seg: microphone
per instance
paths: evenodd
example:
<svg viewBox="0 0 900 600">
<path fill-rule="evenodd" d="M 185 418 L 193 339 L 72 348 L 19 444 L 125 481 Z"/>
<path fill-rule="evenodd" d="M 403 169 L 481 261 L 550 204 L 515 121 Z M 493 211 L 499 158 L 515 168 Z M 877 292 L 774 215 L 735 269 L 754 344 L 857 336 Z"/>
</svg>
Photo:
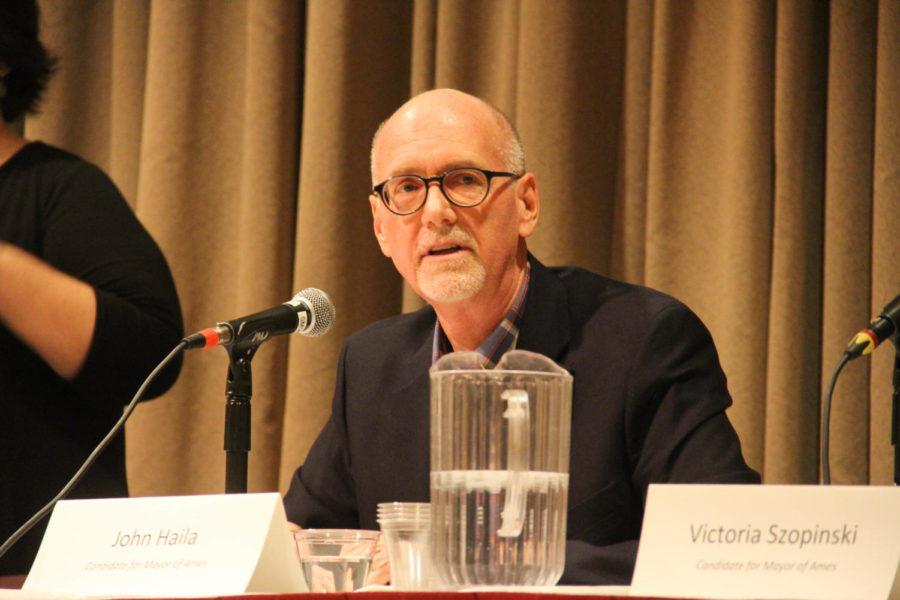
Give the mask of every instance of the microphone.
<svg viewBox="0 0 900 600">
<path fill-rule="evenodd" d="M 844 351 L 849 360 L 871 353 L 880 343 L 894 335 L 900 330 L 900 294 L 888 303 L 878 317 L 872 321 L 869 325 L 854 336 L 848 344 Z"/>
<path fill-rule="evenodd" d="M 250 347 L 260 344 L 277 335 L 294 333 L 314 337 L 324 334 L 331 326 L 334 320 L 335 312 L 333 304 L 326 293 L 316 288 L 306 288 L 298 293 L 290 300 L 278 306 L 237 319 L 217 323 L 215 327 L 204 329 L 185 338 L 186 349 L 209 348 L 221 345 L 240 347 Z"/>
</svg>

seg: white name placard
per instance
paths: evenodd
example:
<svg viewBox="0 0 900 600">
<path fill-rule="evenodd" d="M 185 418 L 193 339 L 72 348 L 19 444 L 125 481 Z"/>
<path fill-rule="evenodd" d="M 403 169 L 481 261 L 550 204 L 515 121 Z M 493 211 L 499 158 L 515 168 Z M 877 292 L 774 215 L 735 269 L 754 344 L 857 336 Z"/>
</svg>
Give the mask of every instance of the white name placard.
<svg viewBox="0 0 900 600">
<path fill-rule="evenodd" d="M 83 596 L 121 595 L 150 596 L 233 595 L 249 592 L 281 593 L 303 591 L 305 587 L 279 493 L 60 501 L 55 507 L 34 564 L 22 588 L 27 593 L 63 593 Z"/>
<path fill-rule="evenodd" d="M 631 588 L 632 595 L 734 599 L 741 598 L 813 600 L 888 599 L 900 560 L 900 487 L 739 485 L 650 485 L 637 561 Z"/>
</svg>

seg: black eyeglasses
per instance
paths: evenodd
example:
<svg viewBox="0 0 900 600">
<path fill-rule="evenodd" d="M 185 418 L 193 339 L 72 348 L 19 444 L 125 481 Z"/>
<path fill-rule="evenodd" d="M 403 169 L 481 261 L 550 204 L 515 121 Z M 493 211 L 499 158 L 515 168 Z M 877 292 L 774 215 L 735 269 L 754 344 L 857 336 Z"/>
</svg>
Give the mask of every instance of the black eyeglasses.
<svg viewBox="0 0 900 600">
<path fill-rule="evenodd" d="M 398 215 L 409 215 L 419 210 L 426 203 L 428 186 L 433 182 L 439 183 L 440 189 L 449 202 L 460 207 L 473 207 L 483 202 L 489 193 L 491 180 L 495 177 L 511 177 L 517 179 L 523 175 L 508 172 L 490 171 L 472 167 L 451 169 L 439 176 L 425 178 L 415 175 L 401 175 L 392 177 L 374 186 L 373 193 L 377 194 L 388 209 Z"/>
</svg>

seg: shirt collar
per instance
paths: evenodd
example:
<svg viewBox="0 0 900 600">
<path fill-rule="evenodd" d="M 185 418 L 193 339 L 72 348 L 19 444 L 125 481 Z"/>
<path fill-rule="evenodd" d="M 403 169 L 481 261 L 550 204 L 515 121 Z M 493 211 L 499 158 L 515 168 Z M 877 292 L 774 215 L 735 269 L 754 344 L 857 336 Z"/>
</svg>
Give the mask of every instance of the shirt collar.
<svg viewBox="0 0 900 600">
<path fill-rule="evenodd" d="M 500 359 L 506 352 L 515 348 L 519 333 L 518 323 L 523 312 L 524 303 L 530 280 L 530 262 L 526 262 L 526 268 L 518 287 L 512 304 L 502 320 L 475 351 L 481 355 L 483 368 L 493 368 Z M 445 354 L 453 351 L 452 346 L 437 319 L 435 325 L 432 350 L 432 364 Z"/>
</svg>

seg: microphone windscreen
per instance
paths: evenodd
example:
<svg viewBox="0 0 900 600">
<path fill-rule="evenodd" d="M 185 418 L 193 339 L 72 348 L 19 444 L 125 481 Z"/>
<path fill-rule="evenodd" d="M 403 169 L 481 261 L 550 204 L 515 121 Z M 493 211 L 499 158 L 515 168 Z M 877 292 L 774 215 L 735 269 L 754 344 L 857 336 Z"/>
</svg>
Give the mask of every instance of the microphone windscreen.
<svg viewBox="0 0 900 600">
<path fill-rule="evenodd" d="M 319 289 L 315 288 L 306 288 L 299 292 L 294 300 L 305 300 L 310 307 L 312 315 L 311 322 L 305 331 L 300 332 L 308 336 L 316 337 L 321 335 L 328 331 L 333 323 L 335 318 L 335 310 L 332 302 L 326 293 Z"/>
</svg>

